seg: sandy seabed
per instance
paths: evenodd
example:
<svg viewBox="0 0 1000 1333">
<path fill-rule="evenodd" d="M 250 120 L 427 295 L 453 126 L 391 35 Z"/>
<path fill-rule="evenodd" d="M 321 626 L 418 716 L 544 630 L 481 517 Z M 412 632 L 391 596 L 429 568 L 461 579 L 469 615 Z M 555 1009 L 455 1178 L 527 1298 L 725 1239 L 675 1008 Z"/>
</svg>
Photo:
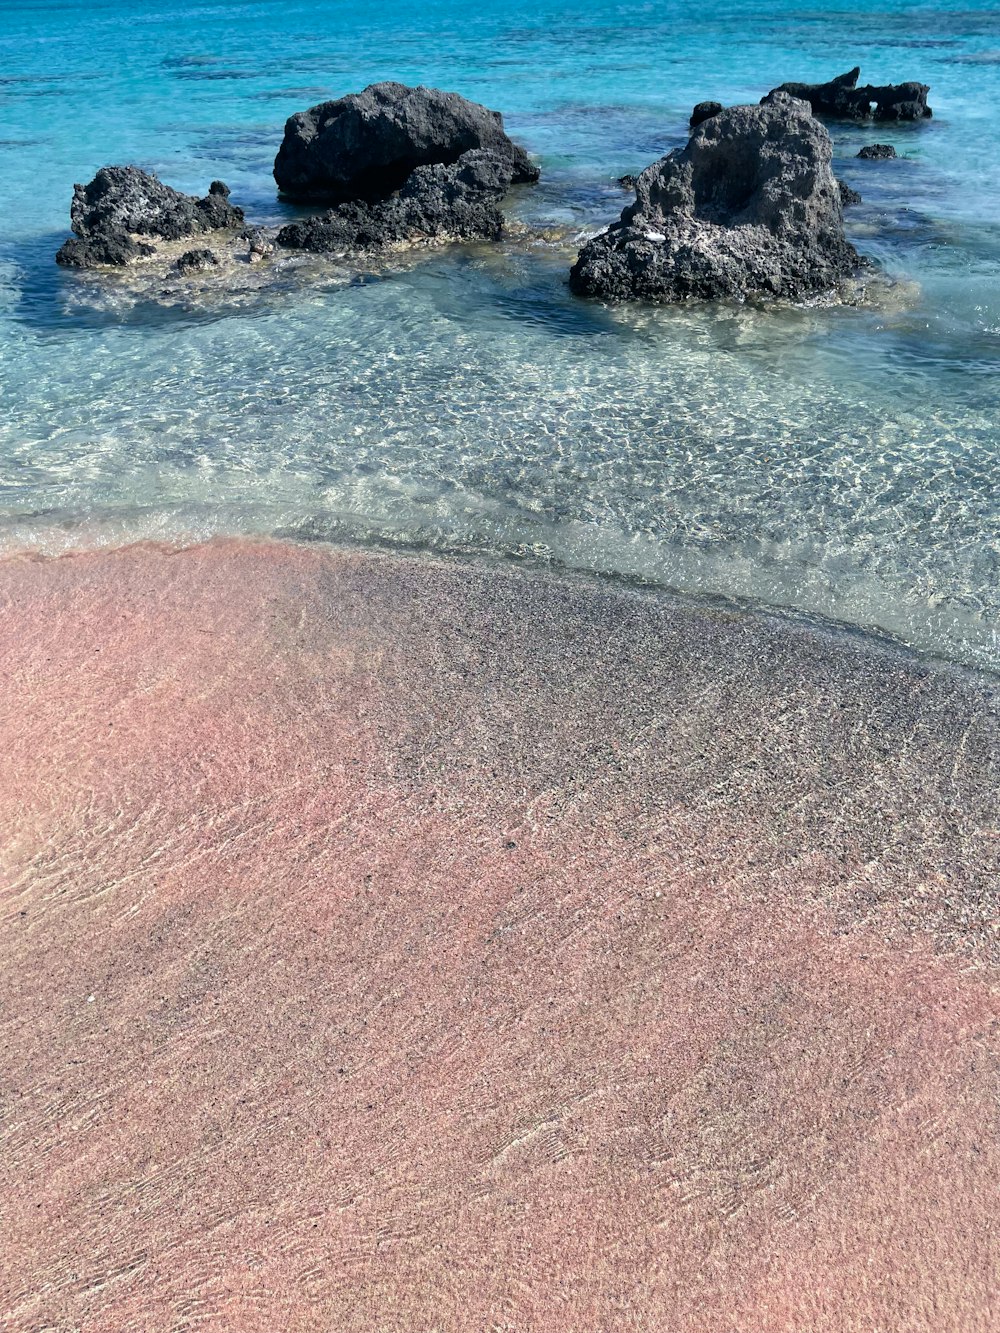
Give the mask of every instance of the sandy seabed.
<svg viewBox="0 0 1000 1333">
<path fill-rule="evenodd" d="M 181 551 L 147 548 L 0 564 L 0 1319 L 3 1330 L 447 1331 L 718 1333 L 992 1331 L 1000 1324 L 997 1277 L 1000 793 L 1000 703 L 995 684 L 851 635 L 589 582 L 447 562 L 233 540 Z"/>
</svg>

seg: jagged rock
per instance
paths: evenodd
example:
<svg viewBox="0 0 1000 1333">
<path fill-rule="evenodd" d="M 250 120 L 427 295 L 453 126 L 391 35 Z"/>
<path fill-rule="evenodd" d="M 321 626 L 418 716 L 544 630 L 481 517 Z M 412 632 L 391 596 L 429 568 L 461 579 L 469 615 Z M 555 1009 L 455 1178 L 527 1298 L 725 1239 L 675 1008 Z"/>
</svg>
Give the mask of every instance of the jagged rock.
<svg viewBox="0 0 1000 1333">
<path fill-rule="evenodd" d="M 126 234 L 111 236 L 100 236 L 89 238 L 72 237 L 65 242 L 56 255 L 56 262 L 63 266 L 81 268 L 124 266 L 155 254 L 155 246 L 133 240 Z"/>
<path fill-rule="evenodd" d="M 848 185 L 843 181 L 838 179 L 837 182 L 842 206 L 845 207 L 859 204 L 863 202 L 861 194 Z"/>
<path fill-rule="evenodd" d="M 697 104 L 692 111 L 689 124 L 692 129 L 723 110 L 723 105 L 716 101 L 704 101 Z"/>
<path fill-rule="evenodd" d="M 188 275 L 218 266 L 219 261 L 211 250 L 203 248 L 188 250 L 177 259 L 176 268 L 181 274 Z"/>
<path fill-rule="evenodd" d="M 887 160 L 896 158 L 896 149 L 891 145 L 877 143 L 862 147 L 857 154 L 858 158 L 866 160 Z"/>
<path fill-rule="evenodd" d="M 468 151 L 488 148 L 511 163 L 513 181 L 535 181 L 539 174 L 524 150 L 506 136 L 501 115 L 454 93 L 384 81 L 368 87 L 362 92 L 321 104 L 289 118 L 274 166 L 274 176 L 281 193 L 291 199 L 328 202 L 373 201 L 386 198 L 401 187 L 416 168 L 436 164 L 451 165 Z"/>
<path fill-rule="evenodd" d="M 171 241 L 220 229 L 240 227 L 245 219 L 242 211 L 229 203 L 229 190 L 221 181 L 212 182 L 208 195 L 201 199 L 178 192 L 137 167 L 102 167 L 87 186 L 76 184 L 70 210 L 71 227 L 78 240 L 67 241 L 56 256 L 59 263 L 80 267 L 127 264 L 137 258 L 153 253 L 153 247 L 134 240 L 135 236 Z"/>
<path fill-rule="evenodd" d="M 618 223 L 586 244 L 570 274 L 571 287 L 579 293 L 613 299 L 680 301 L 696 298 L 796 297 L 833 288 L 859 266 L 859 256 L 845 238 L 839 190 L 831 168 L 832 146 L 828 133 L 803 102 L 777 92 L 759 106 L 735 106 L 708 119 L 695 129 L 688 144 L 648 167 L 638 178 L 636 202 L 624 210 Z"/>
<path fill-rule="evenodd" d="M 893 85 L 856 87 L 861 67 L 855 68 L 823 84 L 812 84 L 789 82 L 772 91 L 780 91 L 808 102 L 815 114 L 854 120 L 868 119 L 910 121 L 932 117 L 932 112 L 926 102 L 930 86 L 915 82 Z"/>
<path fill-rule="evenodd" d="M 617 179 L 617 184 L 621 189 L 629 191 L 634 191 L 636 186 L 637 178 L 634 174 L 626 174 Z"/>
<path fill-rule="evenodd" d="M 474 150 L 462 155 L 455 164 L 422 166 L 413 171 L 397 195 L 385 200 L 343 202 L 322 215 L 287 225 L 278 233 L 277 244 L 288 248 L 337 253 L 382 250 L 403 244 L 438 239 L 500 239 L 505 223 L 499 206 L 512 181 L 515 168 L 509 157 L 490 150 Z"/>
<path fill-rule="evenodd" d="M 933 113 L 927 102 L 930 86 L 916 82 L 908 82 L 899 85 L 869 86 L 858 91 L 871 98 L 875 105 L 873 117 L 876 121 L 914 121 L 931 118 Z"/>
<path fill-rule="evenodd" d="M 870 103 L 861 97 L 856 87 L 861 67 L 856 68 L 823 84 L 812 84 L 789 82 L 782 84 L 775 91 L 782 91 L 791 96 L 808 102 L 814 114 L 851 119 L 867 118 L 870 114 Z"/>
</svg>

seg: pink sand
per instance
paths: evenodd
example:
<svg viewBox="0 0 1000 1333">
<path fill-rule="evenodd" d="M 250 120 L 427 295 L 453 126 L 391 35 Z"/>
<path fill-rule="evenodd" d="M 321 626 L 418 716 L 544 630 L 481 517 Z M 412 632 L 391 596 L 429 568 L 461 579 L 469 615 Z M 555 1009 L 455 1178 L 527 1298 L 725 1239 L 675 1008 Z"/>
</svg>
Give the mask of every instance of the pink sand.
<svg viewBox="0 0 1000 1333">
<path fill-rule="evenodd" d="M 344 1330 L 719 1333 L 959 1333 L 997 1328 L 997 1070 L 998 709 L 989 686 L 884 649 L 770 619 L 700 611 L 604 586 L 433 562 L 231 541 L 176 553 L 152 548 L 0 565 L 0 1318 L 4 1330 Z"/>
</svg>

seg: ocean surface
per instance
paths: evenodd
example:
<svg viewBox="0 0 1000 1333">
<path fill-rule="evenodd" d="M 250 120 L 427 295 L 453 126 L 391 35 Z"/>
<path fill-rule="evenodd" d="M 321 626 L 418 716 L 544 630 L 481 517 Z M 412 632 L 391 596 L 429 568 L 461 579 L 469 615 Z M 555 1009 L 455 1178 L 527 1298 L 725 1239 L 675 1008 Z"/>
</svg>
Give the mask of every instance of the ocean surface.
<svg viewBox="0 0 1000 1333">
<path fill-rule="evenodd" d="M 68 550 L 146 538 L 189 541 L 219 533 L 260 533 L 513 557 L 638 578 L 692 594 L 744 598 L 889 632 L 933 653 L 994 667 L 1000 641 L 1000 13 L 995 3 L 794 6 L 772 0 L 711 5 L 506 0 L 486 7 L 436 0 L 413 3 L 35 3 L 0 4 L 0 552 Z M 529 229 L 500 248 L 470 247 L 399 258 L 366 275 L 327 262 L 287 263 L 261 283 L 234 292 L 205 281 L 186 296 L 57 269 L 72 188 L 103 164 L 133 162 L 194 193 L 220 176 L 252 218 L 270 222 L 294 212 L 277 201 L 270 169 L 288 114 L 384 77 L 451 88 L 503 111 L 509 129 L 539 160 L 542 182 L 511 197 L 511 214 Z M 847 216 L 852 239 L 893 280 L 870 306 L 607 308 L 571 296 L 566 271 L 582 239 L 616 218 L 627 199 L 614 181 L 685 141 L 687 116 L 695 100 L 754 101 L 781 80 L 830 78 L 859 63 L 863 82 L 929 82 L 935 119 L 919 126 L 832 126 L 839 174 L 865 197 Z M 898 162 L 858 162 L 857 148 L 875 139 L 896 144 Z"/>
</svg>

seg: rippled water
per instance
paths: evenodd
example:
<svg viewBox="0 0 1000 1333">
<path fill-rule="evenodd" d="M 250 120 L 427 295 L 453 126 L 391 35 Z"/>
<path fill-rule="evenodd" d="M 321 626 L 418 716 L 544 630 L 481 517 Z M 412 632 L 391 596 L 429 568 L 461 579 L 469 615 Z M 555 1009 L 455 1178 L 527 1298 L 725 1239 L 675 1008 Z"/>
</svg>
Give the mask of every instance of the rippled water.
<svg viewBox="0 0 1000 1333">
<path fill-rule="evenodd" d="M 276 4 L 244 6 L 23 5 L 0 12 L 0 378 L 0 548 L 56 549 L 149 536 L 265 531 L 534 556 L 714 594 L 745 596 L 890 630 L 921 646 L 990 664 L 1000 643 L 1000 184 L 993 109 L 1000 103 L 1000 15 L 985 5 L 794 11 L 777 2 L 703 7 L 598 3 L 584 10 L 508 2 L 470 16 L 455 4 Z M 68 273 L 54 267 L 73 180 L 87 179 L 103 161 L 134 161 L 193 191 L 220 175 L 255 217 L 280 217 L 269 169 L 287 113 L 382 76 L 449 86 L 504 110 L 509 128 L 541 161 L 543 184 L 514 198 L 512 213 L 556 238 L 411 256 L 364 277 L 325 263 L 290 264 L 260 288 L 225 294 L 209 281 L 189 296 Z M 613 181 L 684 140 L 687 110 L 698 99 L 753 100 L 783 78 L 826 78 L 858 62 L 871 82 L 917 78 L 931 84 L 935 120 L 919 127 L 833 127 L 839 171 L 866 199 L 849 217 L 854 240 L 899 282 L 869 308 L 606 308 L 572 298 L 564 282 L 577 237 L 613 219 L 626 200 Z M 875 138 L 892 141 L 904 157 L 889 165 L 855 161 L 858 146 Z"/>
</svg>

